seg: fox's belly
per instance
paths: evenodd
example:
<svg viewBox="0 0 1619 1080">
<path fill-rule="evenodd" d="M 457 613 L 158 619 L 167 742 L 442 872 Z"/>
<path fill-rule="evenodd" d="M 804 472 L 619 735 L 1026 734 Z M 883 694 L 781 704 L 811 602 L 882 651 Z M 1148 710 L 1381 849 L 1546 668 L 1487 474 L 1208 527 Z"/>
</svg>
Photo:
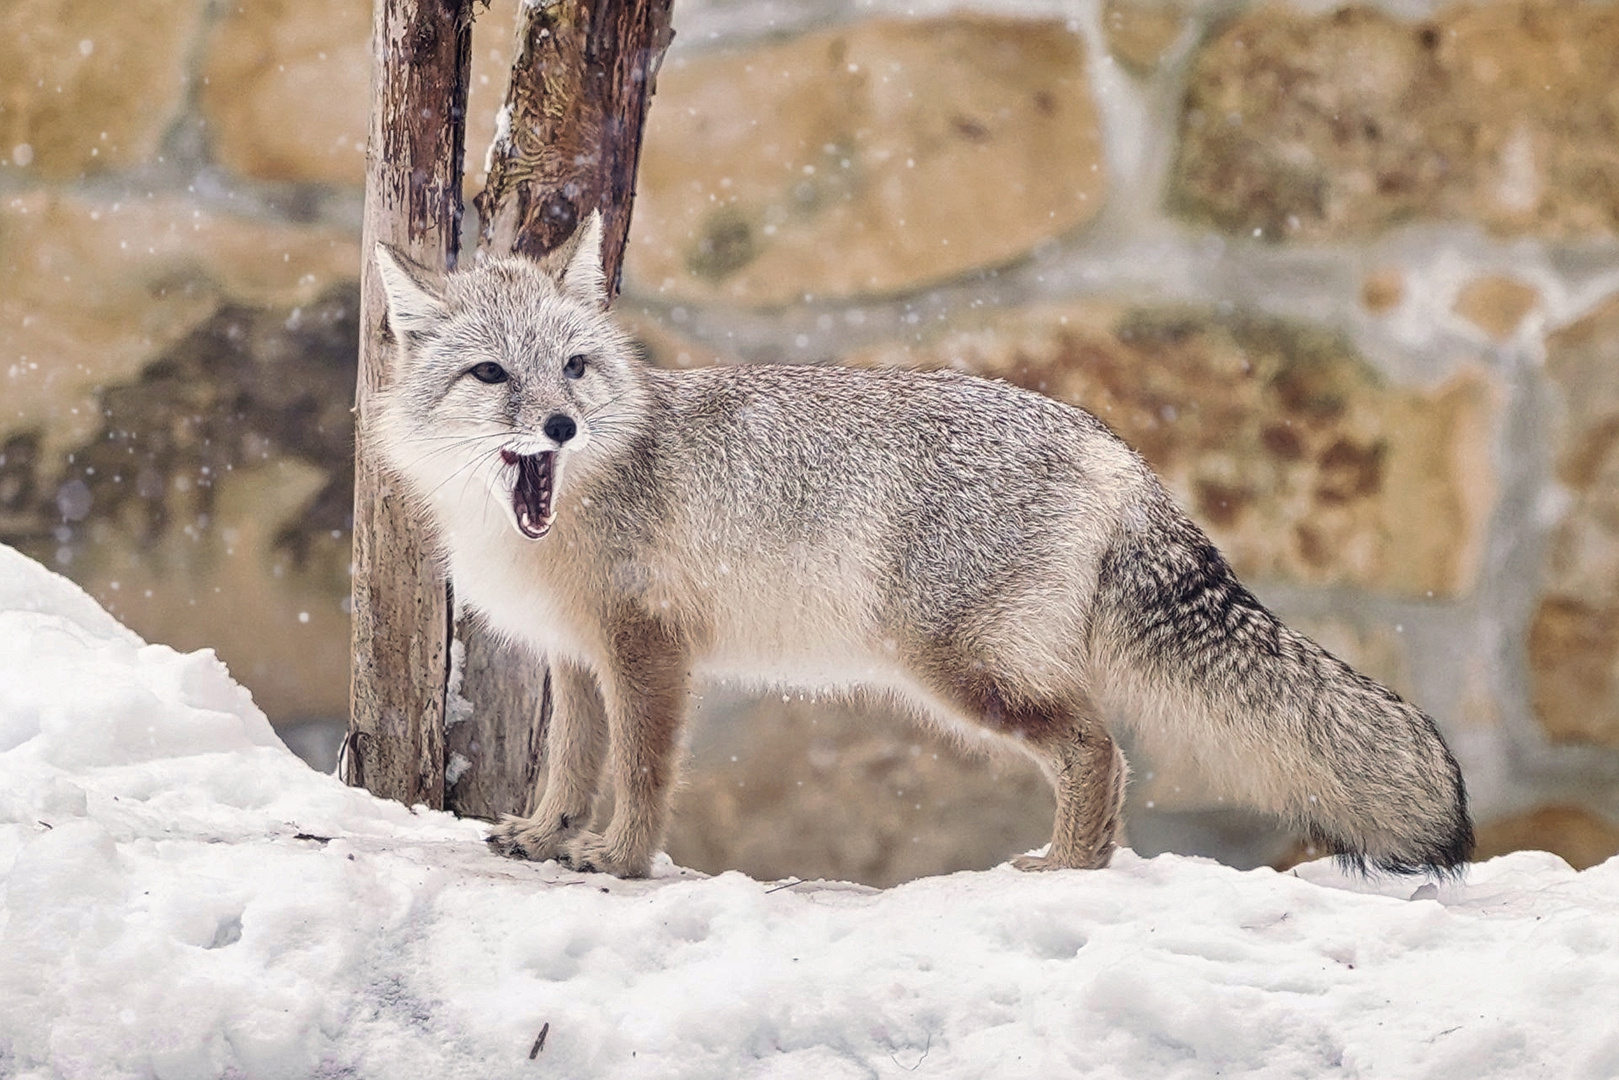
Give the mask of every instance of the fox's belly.
<svg viewBox="0 0 1619 1080">
<path fill-rule="evenodd" d="M 876 625 L 871 598 L 857 583 L 847 582 L 842 590 L 784 577 L 766 588 L 762 582 L 755 588 L 714 588 L 705 605 L 709 630 L 694 663 L 700 677 L 734 682 L 788 686 L 806 689 L 832 689 L 894 682 L 901 672 L 901 643 L 885 636 Z"/>
<path fill-rule="evenodd" d="M 695 659 L 694 675 L 701 680 L 748 686 L 780 687 L 814 691 L 835 691 L 859 688 L 897 688 L 912 683 L 897 660 L 878 651 L 850 642 L 805 639 L 787 643 L 760 642 L 734 647 L 732 642 L 720 642 Z"/>
</svg>

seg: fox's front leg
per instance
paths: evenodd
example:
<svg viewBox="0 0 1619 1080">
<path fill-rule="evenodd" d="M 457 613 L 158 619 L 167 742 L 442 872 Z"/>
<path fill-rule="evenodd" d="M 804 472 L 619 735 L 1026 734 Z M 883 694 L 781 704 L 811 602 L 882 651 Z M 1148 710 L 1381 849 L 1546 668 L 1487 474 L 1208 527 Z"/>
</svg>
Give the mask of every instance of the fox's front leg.
<svg viewBox="0 0 1619 1080">
<path fill-rule="evenodd" d="M 594 674 L 576 663 L 561 661 L 552 666 L 553 706 L 547 733 L 547 777 L 537 790 L 537 807 L 531 818 L 507 817 L 491 831 L 488 842 L 496 851 L 509 856 L 539 861 L 560 857 L 567 843 L 587 825 L 598 786 L 608 743 L 608 723 Z"/>
<path fill-rule="evenodd" d="M 585 833 L 568 844 L 563 859 L 577 869 L 599 871 L 622 877 L 644 877 L 650 872 L 651 860 L 662 841 L 667 820 L 679 731 L 687 705 L 689 678 L 688 652 L 677 630 L 642 612 L 623 614 L 612 627 L 610 662 L 601 673 L 601 688 L 607 711 L 615 798 L 613 818 L 604 834 Z"/>
</svg>

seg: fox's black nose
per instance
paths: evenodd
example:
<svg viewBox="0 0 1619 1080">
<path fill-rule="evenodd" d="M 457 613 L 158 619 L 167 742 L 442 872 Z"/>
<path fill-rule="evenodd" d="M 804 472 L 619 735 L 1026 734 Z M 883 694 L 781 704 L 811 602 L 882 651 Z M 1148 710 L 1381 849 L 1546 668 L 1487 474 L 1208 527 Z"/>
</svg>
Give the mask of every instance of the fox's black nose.
<svg viewBox="0 0 1619 1080">
<path fill-rule="evenodd" d="M 542 429 L 545 435 L 560 445 L 572 439 L 578 430 L 575 421 L 565 414 L 557 413 L 547 418 Z"/>
</svg>

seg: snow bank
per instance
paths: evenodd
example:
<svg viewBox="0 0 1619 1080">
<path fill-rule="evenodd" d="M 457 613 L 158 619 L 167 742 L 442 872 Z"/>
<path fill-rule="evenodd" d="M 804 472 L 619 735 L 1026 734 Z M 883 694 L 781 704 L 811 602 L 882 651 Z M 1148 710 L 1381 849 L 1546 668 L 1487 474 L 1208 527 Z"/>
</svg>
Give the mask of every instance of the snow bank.
<svg viewBox="0 0 1619 1080">
<path fill-rule="evenodd" d="M 937 1077 L 1611 1077 L 1619 1075 L 1619 859 L 1578 875 L 1552 855 L 1520 854 L 1479 865 L 1464 885 L 1355 882 L 1320 864 L 1289 874 L 1235 871 L 1204 860 L 1119 854 L 1111 870 L 1024 876 L 1007 868 L 918 881 L 886 892 L 839 884 L 758 883 L 734 873 L 708 879 L 663 863 L 655 880 L 630 883 L 489 856 L 477 825 L 378 801 L 310 770 L 281 746 L 262 715 L 209 651 L 186 655 L 139 641 L 74 586 L 6 548 L 0 554 L 0 1077 L 766 1077 L 770 1078 Z"/>
</svg>

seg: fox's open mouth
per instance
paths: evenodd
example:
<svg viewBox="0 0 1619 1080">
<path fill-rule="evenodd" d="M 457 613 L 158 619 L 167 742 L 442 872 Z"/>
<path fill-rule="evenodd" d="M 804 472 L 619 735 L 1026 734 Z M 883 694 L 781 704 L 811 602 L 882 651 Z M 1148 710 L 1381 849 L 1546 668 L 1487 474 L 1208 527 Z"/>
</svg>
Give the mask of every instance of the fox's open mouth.
<svg viewBox="0 0 1619 1080">
<path fill-rule="evenodd" d="M 516 466 L 518 471 L 512 496 L 517 526 L 520 532 L 531 539 L 539 539 L 549 531 L 554 515 L 553 497 L 556 453 L 552 451 L 523 455 L 502 449 L 501 458 L 508 465 Z"/>
</svg>

